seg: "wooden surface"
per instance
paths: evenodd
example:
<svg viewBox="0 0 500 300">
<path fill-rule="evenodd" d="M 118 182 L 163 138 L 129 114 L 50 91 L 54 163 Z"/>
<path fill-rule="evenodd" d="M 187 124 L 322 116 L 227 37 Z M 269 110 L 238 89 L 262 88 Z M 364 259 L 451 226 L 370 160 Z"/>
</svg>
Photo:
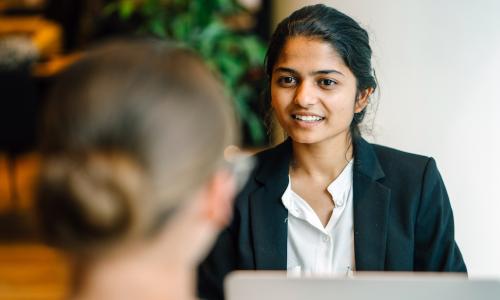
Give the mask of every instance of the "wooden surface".
<svg viewBox="0 0 500 300">
<path fill-rule="evenodd" d="M 64 256 L 52 249 L 38 244 L 25 244 L 18 243 L 10 245 L 4 244 L 0 246 L 0 300 L 35 299 L 64 299 L 68 292 L 69 282 L 69 267 L 67 259 Z"/>
<path fill-rule="evenodd" d="M 34 188 L 35 181 L 40 162 L 39 155 L 32 153 L 17 158 L 15 166 L 15 180 L 18 199 L 13 200 L 9 182 L 10 178 L 7 169 L 7 159 L 5 155 L 0 154 L 0 252 L 0 300 L 43 299 L 51 300 L 64 299 L 69 285 L 69 265 L 67 259 L 59 252 L 34 241 L 32 232 L 33 228 L 25 225 L 32 222 L 29 217 L 32 216 Z"/>
</svg>

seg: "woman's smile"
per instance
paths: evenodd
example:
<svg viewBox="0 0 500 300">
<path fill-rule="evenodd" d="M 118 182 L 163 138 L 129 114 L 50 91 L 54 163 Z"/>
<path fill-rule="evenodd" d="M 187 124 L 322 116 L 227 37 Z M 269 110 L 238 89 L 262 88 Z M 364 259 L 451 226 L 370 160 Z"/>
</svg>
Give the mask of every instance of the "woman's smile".
<svg viewBox="0 0 500 300">
<path fill-rule="evenodd" d="M 295 121 L 296 125 L 302 128 L 313 128 L 323 123 L 325 119 L 325 117 L 319 115 L 307 113 L 295 113 L 291 115 L 292 119 Z"/>
</svg>

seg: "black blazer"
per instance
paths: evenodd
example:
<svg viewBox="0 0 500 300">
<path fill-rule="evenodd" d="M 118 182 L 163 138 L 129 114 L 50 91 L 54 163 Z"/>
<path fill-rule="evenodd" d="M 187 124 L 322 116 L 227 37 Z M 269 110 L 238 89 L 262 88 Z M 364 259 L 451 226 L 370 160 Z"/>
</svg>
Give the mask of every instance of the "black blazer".
<svg viewBox="0 0 500 300">
<path fill-rule="evenodd" d="M 363 138 L 355 138 L 354 143 L 353 198 L 355 262 L 357 271 L 419 271 L 466 272 L 466 267 L 454 238 L 454 227 L 453 216 L 447 193 L 434 159 L 368 143 Z M 289 165 L 292 152 L 291 141 L 287 140 L 276 147 L 257 154 L 258 164 L 245 187 L 236 200 L 233 220 L 229 227 L 221 233 L 213 249 L 199 269 L 198 285 L 200 296 L 207 299 L 223 299 L 222 284 L 226 273 L 235 270 L 287 270 L 287 222 L 288 213 L 282 202 L 281 197 L 288 184 Z"/>
</svg>

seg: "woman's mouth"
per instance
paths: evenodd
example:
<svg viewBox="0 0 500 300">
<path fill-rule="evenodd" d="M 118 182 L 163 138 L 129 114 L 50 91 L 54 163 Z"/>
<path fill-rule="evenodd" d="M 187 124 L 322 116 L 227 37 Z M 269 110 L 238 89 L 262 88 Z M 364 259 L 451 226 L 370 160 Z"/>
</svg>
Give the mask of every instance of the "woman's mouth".
<svg viewBox="0 0 500 300">
<path fill-rule="evenodd" d="M 304 115 L 294 114 L 292 115 L 293 119 L 305 122 L 310 122 L 310 123 L 314 122 L 318 122 L 323 120 L 325 118 L 320 116 L 314 115 Z"/>
</svg>

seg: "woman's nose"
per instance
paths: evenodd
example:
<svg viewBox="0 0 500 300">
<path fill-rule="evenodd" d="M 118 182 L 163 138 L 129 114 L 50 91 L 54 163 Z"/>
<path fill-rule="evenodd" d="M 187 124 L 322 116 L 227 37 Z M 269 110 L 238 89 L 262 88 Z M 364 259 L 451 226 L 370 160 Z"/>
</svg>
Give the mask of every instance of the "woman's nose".
<svg viewBox="0 0 500 300">
<path fill-rule="evenodd" d="M 314 86 L 310 83 L 303 81 L 298 86 L 296 90 L 294 101 L 296 105 L 306 108 L 312 106 L 318 102 L 317 96 L 315 95 Z"/>
</svg>

